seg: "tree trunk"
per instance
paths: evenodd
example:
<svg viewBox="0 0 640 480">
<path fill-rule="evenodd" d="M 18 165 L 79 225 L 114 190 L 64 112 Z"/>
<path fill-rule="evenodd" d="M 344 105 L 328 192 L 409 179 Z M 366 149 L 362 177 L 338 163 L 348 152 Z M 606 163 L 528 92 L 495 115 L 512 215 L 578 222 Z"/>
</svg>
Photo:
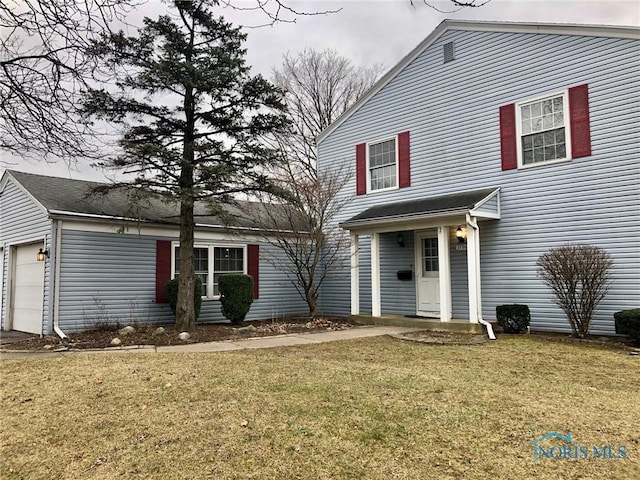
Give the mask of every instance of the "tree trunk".
<svg viewBox="0 0 640 480">
<path fill-rule="evenodd" d="M 180 208 L 180 264 L 178 288 L 178 295 L 176 309 L 176 328 L 181 331 L 190 331 L 194 329 L 195 323 L 194 291 L 195 287 L 194 250 L 194 206 L 192 186 L 188 188 L 180 187 L 183 193 L 181 197 Z M 183 165 L 180 182 L 188 182 L 190 178 L 192 183 L 193 170 L 191 166 Z"/>
<path fill-rule="evenodd" d="M 309 309 L 309 315 L 314 319 L 317 315 L 317 295 L 314 295 L 309 289 L 306 293 L 306 301 L 308 305 Z"/>
<path fill-rule="evenodd" d="M 183 331 L 192 331 L 195 327 L 195 308 L 194 301 L 195 279 L 194 240 L 195 221 L 194 216 L 194 168 L 195 158 L 194 149 L 195 127 L 195 100 L 193 94 L 193 86 L 187 79 L 183 104 L 185 116 L 185 122 L 181 171 L 179 183 L 180 199 L 180 265 L 178 295 L 176 310 L 176 329 Z M 190 49 L 186 54 L 186 60 L 190 63 L 193 51 L 194 32 L 192 28 L 190 42 Z"/>
</svg>

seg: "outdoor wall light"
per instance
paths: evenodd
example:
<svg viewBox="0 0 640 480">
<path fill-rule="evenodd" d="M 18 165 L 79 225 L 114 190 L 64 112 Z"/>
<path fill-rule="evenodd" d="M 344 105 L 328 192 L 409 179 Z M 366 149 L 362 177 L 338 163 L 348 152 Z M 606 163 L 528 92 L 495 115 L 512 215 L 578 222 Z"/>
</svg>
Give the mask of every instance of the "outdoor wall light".
<svg viewBox="0 0 640 480">
<path fill-rule="evenodd" d="M 40 248 L 37 254 L 37 261 L 45 261 L 45 259 L 49 257 L 49 252 L 48 250 Z"/>
<path fill-rule="evenodd" d="M 466 240 L 466 232 L 461 228 L 463 227 L 459 226 L 458 227 L 456 230 L 456 236 L 460 244 L 464 244 Z"/>
<path fill-rule="evenodd" d="M 398 233 L 397 238 L 397 245 L 402 248 L 405 246 L 403 237 L 401 233 Z"/>
</svg>

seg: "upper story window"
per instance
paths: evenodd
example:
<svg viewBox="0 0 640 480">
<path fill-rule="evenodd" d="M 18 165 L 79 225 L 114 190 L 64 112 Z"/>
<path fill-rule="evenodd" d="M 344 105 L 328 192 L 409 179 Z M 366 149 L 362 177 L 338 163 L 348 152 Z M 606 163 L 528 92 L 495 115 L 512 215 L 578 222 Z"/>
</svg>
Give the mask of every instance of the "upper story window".
<svg viewBox="0 0 640 480">
<path fill-rule="evenodd" d="M 245 264 L 245 249 L 241 247 L 206 245 L 194 245 L 195 267 L 195 273 L 196 277 L 201 279 L 204 293 L 203 298 L 215 299 L 219 298 L 219 292 L 218 283 L 220 275 L 231 273 L 246 273 Z M 174 248 L 174 256 L 172 277 L 177 277 L 179 270 L 179 257 L 180 247 L 176 245 Z"/>
<path fill-rule="evenodd" d="M 501 169 L 508 170 L 548 164 L 592 155 L 589 98 L 589 88 L 587 84 L 582 84 L 558 93 L 549 94 L 517 103 L 506 104 L 499 107 Z"/>
<path fill-rule="evenodd" d="M 563 93 L 524 103 L 517 104 L 516 108 L 518 135 L 518 157 L 520 166 L 526 166 L 556 160 L 564 160 L 568 158 L 568 146 L 570 134 L 568 128 L 568 108 L 567 91 Z"/>
<path fill-rule="evenodd" d="M 356 166 L 355 170 L 356 176 L 356 195 L 363 195 L 370 193 L 407 187 L 411 187 L 410 146 L 410 131 L 404 131 L 386 139 L 367 143 L 360 143 L 356 145 Z"/>
<path fill-rule="evenodd" d="M 368 163 L 369 185 L 369 191 L 374 191 L 395 188 L 397 185 L 397 169 L 398 163 L 397 159 L 396 138 L 385 140 L 380 142 L 368 144 Z"/>
</svg>

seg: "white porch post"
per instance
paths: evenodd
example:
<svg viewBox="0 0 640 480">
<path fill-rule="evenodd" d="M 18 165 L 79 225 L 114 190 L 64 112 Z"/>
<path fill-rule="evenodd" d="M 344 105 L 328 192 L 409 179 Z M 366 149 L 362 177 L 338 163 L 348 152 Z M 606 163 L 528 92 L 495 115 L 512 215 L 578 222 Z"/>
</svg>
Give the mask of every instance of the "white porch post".
<svg viewBox="0 0 640 480">
<path fill-rule="evenodd" d="M 481 301 L 480 252 L 480 241 L 479 230 L 476 219 L 467 215 L 467 252 L 468 274 L 469 306 L 470 323 L 477 323 L 482 318 Z"/>
<path fill-rule="evenodd" d="M 449 226 L 438 227 L 438 237 L 439 279 L 440 317 L 440 322 L 447 322 L 451 320 L 452 315 L 451 292 L 451 281 L 449 245 Z"/>
<path fill-rule="evenodd" d="M 357 234 L 351 233 L 350 254 L 351 278 L 351 315 L 359 315 L 360 312 L 359 301 L 359 238 Z"/>
<path fill-rule="evenodd" d="M 380 233 L 371 233 L 371 286 L 372 290 L 371 294 L 372 310 L 372 317 L 381 317 L 381 303 L 380 280 Z"/>
</svg>

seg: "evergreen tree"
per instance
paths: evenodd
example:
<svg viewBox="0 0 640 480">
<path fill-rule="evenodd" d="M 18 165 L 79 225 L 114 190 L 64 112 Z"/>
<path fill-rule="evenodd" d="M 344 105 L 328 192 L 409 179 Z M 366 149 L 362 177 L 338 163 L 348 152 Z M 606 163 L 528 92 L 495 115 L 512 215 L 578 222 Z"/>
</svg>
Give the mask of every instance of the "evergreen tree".
<svg viewBox="0 0 640 480">
<path fill-rule="evenodd" d="M 117 88 L 89 91 L 84 104 L 85 112 L 93 117 L 116 122 L 125 128 L 121 144 L 121 153 L 109 161 L 111 166 L 134 175 L 133 181 L 113 185 L 119 187 L 135 185 L 136 189 L 180 204 L 180 266 L 176 326 L 183 330 L 192 330 L 195 324 L 193 296 L 194 288 L 194 202 L 205 199 L 214 213 L 221 213 L 237 194 L 271 190 L 271 185 L 265 173 L 279 158 L 277 150 L 266 148 L 260 137 L 287 129 L 281 91 L 260 76 L 252 76 L 245 60 L 246 51 L 241 46 L 247 35 L 212 13 L 207 1 L 178 1 L 174 2 L 172 14 L 153 19 L 146 18 L 137 36 L 127 36 L 122 32 L 106 35 L 92 47 L 93 54 L 113 73 Z"/>
</svg>

